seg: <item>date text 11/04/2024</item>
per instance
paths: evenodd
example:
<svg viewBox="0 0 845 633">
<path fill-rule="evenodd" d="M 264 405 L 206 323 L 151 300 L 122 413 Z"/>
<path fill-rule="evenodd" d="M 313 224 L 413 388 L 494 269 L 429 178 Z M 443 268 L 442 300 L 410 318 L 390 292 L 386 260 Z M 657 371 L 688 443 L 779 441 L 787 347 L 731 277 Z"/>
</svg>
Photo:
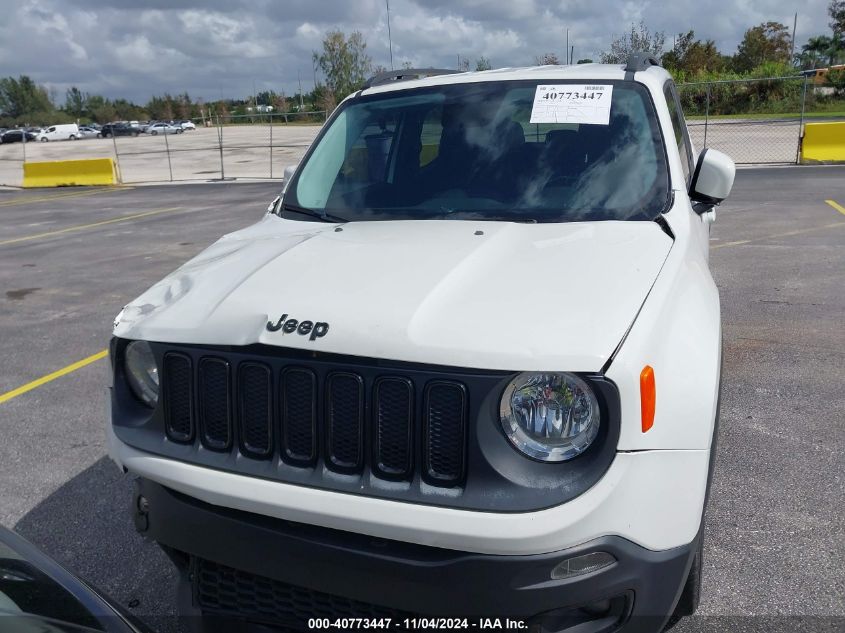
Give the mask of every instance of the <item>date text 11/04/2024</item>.
<svg viewBox="0 0 845 633">
<path fill-rule="evenodd" d="M 528 624 L 524 620 L 505 618 L 480 618 L 476 620 L 465 618 L 406 618 L 402 619 L 382 618 L 339 618 L 334 620 L 326 618 L 313 618 L 308 620 L 308 630 L 365 630 L 372 629 L 412 631 L 431 630 L 522 630 L 528 629 Z"/>
</svg>

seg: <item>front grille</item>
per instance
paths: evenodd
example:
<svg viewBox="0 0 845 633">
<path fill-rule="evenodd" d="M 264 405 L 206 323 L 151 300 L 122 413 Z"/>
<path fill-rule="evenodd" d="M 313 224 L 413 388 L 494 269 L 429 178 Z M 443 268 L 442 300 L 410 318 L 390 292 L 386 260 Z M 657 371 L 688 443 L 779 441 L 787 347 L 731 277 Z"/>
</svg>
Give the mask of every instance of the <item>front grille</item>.
<svg viewBox="0 0 845 633">
<path fill-rule="evenodd" d="M 410 616 L 395 610 L 301 587 L 234 569 L 210 561 L 194 558 L 192 562 L 193 572 L 193 589 L 196 602 L 205 614 L 230 616 L 257 622 L 264 622 L 279 628 L 285 627 L 295 630 L 305 630 L 310 618 L 392 618 L 395 622 Z"/>
<path fill-rule="evenodd" d="M 388 478 L 405 478 L 410 474 L 411 468 L 413 417 L 413 384 L 409 380 L 402 378 L 383 378 L 377 381 L 374 392 L 374 439 L 375 443 L 374 458 L 374 465 L 380 473 Z"/>
<path fill-rule="evenodd" d="M 231 447 L 232 435 L 231 404 L 230 370 L 229 365 L 225 360 L 214 358 L 205 358 L 199 363 L 198 376 L 199 402 L 199 418 L 203 444 L 207 447 L 214 450 L 227 450 Z"/>
<path fill-rule="evenodd" d="M 342 471 L 355 472 L 362 466 L 363 417 L 363 381 L 359 376 L 349 373 L 334 373 L 328 377 L 326 389 L 327 399 L 326 405 L 327 449 L 329 463 L 336 469 Z"/>
<path fill-rule="evenodd" d="M 425 474 L 432 480 L 443 484 L 452 485 L 459 483 L 464 475 L 464 455 L 466 416 L 466 395 L 463 386 L 459 384 L 443 382 L 435 382 L 428 386 L 425 400 L 426 430 L 427 442 L 425 448 Z"/>
<path fill-rule="evenodd" d="M 324 363 L 231 353 L 225 350 L 167 349 L 163 351 L 164 406 L 167 438 L 180 443 L 194 443 L 208 450 L 196 455 L 198 460 L 255 475 L 278 472 L 281 479 L 296 483 L 343 482 L 353 487 L 353 480 L 335 477 L 333 473 L 398 482 L 421 482 L 446 488 L 464 485 L 467 449 L 468 391 L 462 382 L 412 370 L 401 376 L 401 371 L 337 363 Z M 235 452 L 236 460 L 219 461 Z"/>
<path fill-rule="evenodd" d="M 239 379 L 239 403 L 242 450 L 246 453 L 258 457 L 269 457 L 272 451 L 273 430 L 272 426 L 273 412 L 272 397 L 272 379 L 270 369 L 262 364 L 254 363 L 245 363 L 240 366 Z"/>
<path fill-rule="evenodd" d="M 303 465 L 312 465 L 317 457 L 316 439 L 317 435 L 317 394 L 316 377 L 312 371 L 303 368 L 291 367 L 282 371 L 281 388 L 283 442 L 282 449 L 284 458 L 291 463 Z"/>
<path fill-rule="evenodd" d="M 166 432 L 169 439 L 179 442 L 189 442 L 193 440 L 193 388 L 191 364 L 190 358 L 184 355 L 176 353 L 167 353 L 164 358 L 164 391 L 166 426 Z"/>
</svg>

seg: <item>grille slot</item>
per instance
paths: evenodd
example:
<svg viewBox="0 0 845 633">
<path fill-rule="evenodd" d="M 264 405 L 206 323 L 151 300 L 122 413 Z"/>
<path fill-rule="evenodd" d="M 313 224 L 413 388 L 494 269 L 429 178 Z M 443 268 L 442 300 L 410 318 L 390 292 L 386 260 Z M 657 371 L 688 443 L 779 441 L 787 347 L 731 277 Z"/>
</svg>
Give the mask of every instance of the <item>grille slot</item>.
<svg viewBox="0 0 845 633">
<path fill-rule="evenodd" d="M 463 480 L 465 467 L 466 421 L 466 390 L 462 384 L 450 382 L 435 381 L 428 384 L 426 388 L 424 407 L 425 420 L 424 441 L 424 475 L 432 482 L 441 485 L 457 485 Z"/>
<path fill-rule="evenodd" d="M 188 443 L 193 441 L 194 435 L 193 410 L 193 381 L 191 359 L 185 355 L 171 352 L 164 355 L 164 390 L 166 429 L 166 433 L 169 439 L 178 442 Z"/>
<path fill-rule="evenodd" d="M 329 375 L 326 381 L 326 420 L 327 442 L 327 461 L 333 469 L 343 472 L 356 472 L 363 466 L 363 379 L 354 373 L 338 372 Z"/>
<path fill-rule="evenodd" d="M 311 465 L 317 460 L 317 431 L 316 427 L 317 417 L 316 405 L 317 391 L 316 377 L 312 371 L 303 368 L 291 367 L 283 370 L 280 385 L 282 409 L 282 448 L 285 459 L 295 464 Z"/>
<path fill-rule="evenodd" d="M 232 437 L 230 370 L 229 364 L 224 360 L 216 358 L 204 358 L 199 361 L 198 372 L 199 412 L 199 424 L 201 431 L 201 438 L 204 445 L 212 450 L 225 451 L 231 447 Z"/>
<path fill-rule="evenodd" d="M 273 444 L 272 421 L 273 417 L 272 396 L 272 376 L 269 368 L 262 364 L 249 362 L 240 364 L 238 389 L 240 425 L 241 451 L 255 457 L 269 457 L 272 452 Z"/>
<path fill-rule="evenodd" d="M 385 377 L 377 380 L 374 390 L 373 406 L 374 424 L 374 467 L 380 475 L 389 478 L 408 478 L 411 473 L 411 462 L 414 398 L 413 384 L 405 378 L 393 377 Z"/>
</svg>

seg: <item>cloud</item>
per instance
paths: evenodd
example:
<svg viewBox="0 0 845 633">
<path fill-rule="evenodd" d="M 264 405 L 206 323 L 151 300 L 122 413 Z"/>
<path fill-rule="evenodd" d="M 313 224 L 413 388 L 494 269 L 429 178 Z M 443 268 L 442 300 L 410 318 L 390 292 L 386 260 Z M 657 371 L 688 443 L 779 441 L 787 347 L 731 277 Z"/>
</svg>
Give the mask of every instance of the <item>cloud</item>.
<svg viewBox="0 0 845 633">
<path fill-rule="evenodd" d="M 65 89 L 74 84 L 84 91 L 145 103 L 152 94 L 184 92 L 207 99 L 242 97 L 252 92 L 253 80 L 257 88 L 295 93 L 299 76 L 308 90 L 314 79 L 312 55 L 327 30 L 362 31 L 375 64 L 390 66 L 385 0 L 63 0 L 24 0 L 10 5 L 0 26 L 0 76 L 27 74 L 55 91 L 61 101 Z M 576 58 L 593 57 L 608 47 L 611 39 L 642 19 L 653 30 L 665 30 L 669 46 L 674 34 L 694 29 L 698 37 L 713 39 L 724 53 L 733 53 L 745 29 L 771 19 L 791 26 L 794 4 L 781 0 L 750 0 L 744 3 L 691 0 L 659 1 L 559 0 L 390 0 L 391 31 L 395 64 L 407 62 L 420 66 L 454 67 L 458 56 L 473 60 L 485 55 L 495 67 L 530 65 L 536 55 L 552 52 L 565 59 L 567 29 Z M 810 36 L 827 31 L 827 0 L 807 0 L 801 6 L 797 35 L 798 47 Z"/>
</svg>

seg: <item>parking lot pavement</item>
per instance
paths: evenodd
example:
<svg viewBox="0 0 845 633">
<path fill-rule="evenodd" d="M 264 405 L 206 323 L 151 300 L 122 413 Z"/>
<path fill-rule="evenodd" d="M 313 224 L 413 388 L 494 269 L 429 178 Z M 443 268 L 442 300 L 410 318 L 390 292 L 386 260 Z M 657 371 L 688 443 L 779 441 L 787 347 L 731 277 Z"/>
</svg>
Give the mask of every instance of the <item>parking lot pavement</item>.
<svg viewBox="0 0 845 633">
<path fill-rule="evenodd" d="M 731 200 L 718 210 L 710 259 L 721 293 L 724 336 L 724 370 L 719 450 L 707 521 L 704 585 L 700 616 L 681 623 L 676 631 L 840 630 L 845 622 L 845 519 L 845 396 L 841 387 L 845 381 L 845 215 L 824 200 L 845 204 L 845 167 L 740 170 Z M 9 392 L 106 349 L 113 318 L 124 304 L 221 235 L 259 219 L 279 185 L 230 183 L 112 190 L 84 189 L 0 193 L 0 352 L 4 361 L 0 381 L 0 523 L 15 529 L 162 631 L 175 631 L 172 569 L 164 555 L 135 534 L 127 513 L 132 483 L 105 457 L 104 434 L 106 360 L 101 359 L 3 402 Z"/>
</svg>

